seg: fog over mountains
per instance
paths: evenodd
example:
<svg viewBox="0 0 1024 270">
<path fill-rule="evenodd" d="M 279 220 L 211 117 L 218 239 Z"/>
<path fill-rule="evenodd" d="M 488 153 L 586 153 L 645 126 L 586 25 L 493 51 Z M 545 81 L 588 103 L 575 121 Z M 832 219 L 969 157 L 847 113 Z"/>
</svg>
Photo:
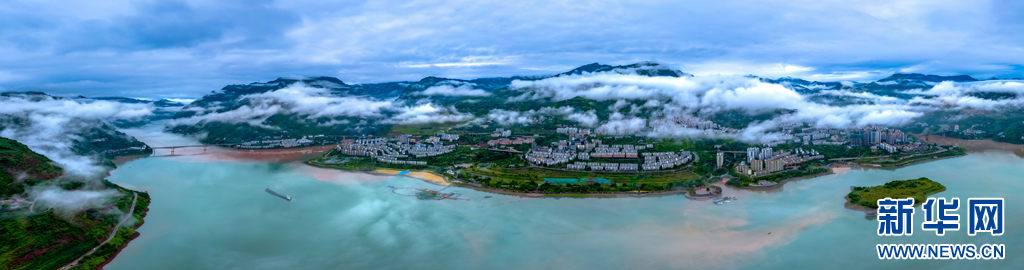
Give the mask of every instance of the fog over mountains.
<svg viewBox="0 0 1024 270">
<path fill-rule="evenodd" d="M 118 131 L 118 127 L 128 127 L 141 125 L 153 120 L 172 117 L 183 104 L 166 100 L 153 101 L 125 98 L 91 98 L 79 97 L 71 98 L 57 97 L 38 92 L 5 92 L 0 95 L 0 136 L 16 140 L 28 146 L 33 150 L 52 159 L 71 173 L 82 175 L 97 176 L 105 172 L 100 163 L 107 150 L 118 150 L 130 147 L 145 147 L 144 143 L 139 142 L 134 138 Z"/>
<path fill-rule="evenodd" d="M 912 123 L 950 119 L 964 110 L 1019 111 L 1024 103 L 1024 81 L 1013 79 L 978 79 L 967 76 L 943 76 L 916 74 L 898 74 L 873 82 L 821 82 L 792 78 L 769 79 L 752 76 L 715 75 L 695 76 L 652 61 L 628 65 L 614 66 L 595 63 L 553 75 L 480 78 L 469 80 L 428 77 L 421 80 L 370 84 L 348 84 L 334 77 L 285 77 L 270 81 L 226 86 L 186 105 L 167 100 L 153 101 L 124 98 L 58 98 L 39 93 L 5 93 L 2 97 L 4 121 L 2 135 L 25 140 L 33 149 L 77 141 L 82 128 L 65 124 L 79 119 L 94 126 L 134 126 L 158 119 L 167 119 L 168 131 L 196 136 L 205 142 L 237 142 L 270 135 L 293 137 L 318 134 L 349 135 L 367 134 L 382 136 L 395 126 L 428 124 L 445 126 L 484 125 L 521 128 L 559 124 L 592 128 L 602 133 L 665 137 L 725 137 L 750 142 L 780 139 L 776 132 L 780 125 L 797 125 L 815 128 L 860 128 L 870 126 L 902 127 Z M 658 121 L 680 118 L 706 120 L 721 125 L 725 131 L 713 133 L 694 128 L 662 125 Z M 30 139 L 27 134 L 49 134 L 42 139 Z M 45 153 L 58 159 L 67 155 Z"/>
<path fill-rule="evenodd" d="M 350 85 L 331 77 L 281 78 L 270 82 L 227 86 L 188 105 L 168 124 L 176 131 L 186 133 L 203 133 L 208 125 L 242 125 L 272 133 L 288 125 L 317 126 L 321 132 L 351 134 L 380 132 L 382 125 L 492 121 L 505 126 L 535 124 L 534 118 L 541 116 L 557 117 L 584 126 L 623 133 L 641 133 L 651 130 L 647 124 L 654 119 L 690 116 L 714 120 L 725 113 L 738 112 L 739 118 L 770 114 L 768 118 L 745 121 L 744 125 L 734 126 L 740 139 L 754 141 L 768 135 L 774 126 L 784 123 L 802 123 L 821 128 L 852 128 L 870 126 L 903 126 L 930 112 L 970 109 L 991 110 L 1015 109 L 1024 104 L 1021 94 L 1024 84 L 1018 80 L 978 80 L 969 76 L 942 76 L 915 74 L 898 74 L 870 83 L 838 82 L 819 82 L 790 78 L 768 79 L 751 76 L 695 76 L 650 61 L 629 65 L 611 66 L 594 63 L 555 75 L 502 77 L 465 80 L 428 77 L 416 82 Z M 593 102 L 589 104 L 569 104 L 580 98 Z M 678 132 L 660 132 L 660 135 L 689 134 L 686 130 Z"/>
</svg>

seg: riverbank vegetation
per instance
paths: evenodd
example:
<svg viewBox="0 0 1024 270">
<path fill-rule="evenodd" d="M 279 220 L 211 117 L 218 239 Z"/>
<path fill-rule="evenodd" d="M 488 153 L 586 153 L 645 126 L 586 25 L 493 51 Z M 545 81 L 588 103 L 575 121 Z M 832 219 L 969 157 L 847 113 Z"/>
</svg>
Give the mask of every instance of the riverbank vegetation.
<svg viewBox="0 0 1024 270">
<path fill-rule="evenodd" d="M 132 202 L 132 191 L 102 179 L 62 177 L 64 170 L 48 158 L 32 151 L 25 145 L 10 139 L 0 138 L 0 199 L 28 199 L 14 204 L 0 206 L 0 269 L 58 269 L 83 255 L 108 237 L 124 216 L 115 213 L 127 213 Z M 116 189 L 121 195 L 107 198 L 99 207 L 68 211 L 58 211 L 50 205 L 36 205 L 32 198 L 28 198 L 29 190 L 58 190 L 62 192 L 98 191 Z M 131 229 L 118 230 L 117 236 L 92 255 L 90 260 L 83 260 L 77 269 L 93 269 L 113 256 L 117 250 L 127 244 L 128 237 L 135 232 Z M 149 204 L 149 194 L 140 193 L 133 215 L 139 223 Z M 9 172 L 24 173 L 16 179 Z"/>
<path fill-rule="evenodd" d="M 818 167 L 814 168 L 797 170 L 790 170 L 754 178 L 749 177 L 738 173 L 732 172 L 732 175 L 737 175 L 726 183 L 730 185 L 740 187 L 747 187 L 751 185 L 756 184 L 761 180 L 766 180 L 774 183 L 778 183 L 787 179 L 823 174 L 827 173 L 830 171 L 823 167 Z"/>
<path fill-rule="evenodd" d="M 953 147 L 951 146 L 947 148 L 942 148 L 929 153 L 917 154 L 910 154 L 899 152 L 880 157 L 867 158 L 856 160 L 856 163 L 877 165 L 883 167 L 890 167 L 906 165 L 913 162 L 932 159 L 960 156 L 965 155 L 965 149 L 958 147 Z"/>
<path fill-rule="evenodd" d="M 463 171 L 461 179 L 476 182 L 491 188 L 525 192 L 532 191 L 538 191 L 546 193 L 567 193 L 619 192 L 640 190 L 649 191 L 663 191 L 678 188 L 689 188 L 703 184 L 702 178 L 687 170 L 682 170 L 674 172 L 625 174 L 621 173 L 604 173 L 552 170 L 541 168 L 520 168 L 512 169 L 475 167 Z M 552 184 L 544 179 L 578 179 L 581 183 L 557 184 Z M 586 183 L 586 179 L 606 179 L 608 184 L 592 183 Z"/>
<path fill-rule="evenodd" d="M 887 198 L 899 199 L 908 198 L 915 198 L 915 204 L 924 203 L 928 196 L 946 190 L 946 187 L 925 177 L 921 178 L 908 180 L 897 180 L 889 182 L 883 185 L 870 187 L 853 187 L 853 190 L 846 196 L 850 203 L 856 205 L 873 209 L 877 209 L 877 200 Z"/>
</svg>

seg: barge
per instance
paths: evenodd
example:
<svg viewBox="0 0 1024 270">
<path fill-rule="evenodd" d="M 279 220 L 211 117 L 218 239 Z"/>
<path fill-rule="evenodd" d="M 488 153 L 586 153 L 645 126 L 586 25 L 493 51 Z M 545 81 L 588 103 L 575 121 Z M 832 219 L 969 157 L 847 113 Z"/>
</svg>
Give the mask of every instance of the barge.
<svg viewBox="0 0 1024 270">
<path fill-rule="evenodd" d="M 278 193 L 273 191 L 268 188 L 264 190 L 271 194 L 286 200 L 291 201 L 292 199 L 292 197 L 281 194 Z"/>
</svg>

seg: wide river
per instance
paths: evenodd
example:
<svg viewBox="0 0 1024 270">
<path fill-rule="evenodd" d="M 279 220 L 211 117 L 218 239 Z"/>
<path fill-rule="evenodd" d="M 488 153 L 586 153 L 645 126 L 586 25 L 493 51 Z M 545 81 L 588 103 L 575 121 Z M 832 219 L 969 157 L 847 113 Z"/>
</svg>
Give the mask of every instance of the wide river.
<svg viewBox="0 0 1024 270">
<path fill-rule="evenodd" d="M 1024 269 L 1024 217 L 1019 210 L 1024 206 L 1024 162 L 1017 152 L 977 149 L 968 155 L 891 170 L 842 170 L 837 174 L 787 183 L 778 190 L 766 192 L 726 189 L 725 194 L 739 196 L 739 200 L 721 206 L 677 196 L 638 198 L 525 198 L 454 188 L 446 190 L 460 193 L 470 201 L 423 201 L 396 194 L 387 186 L 441 188 L 422 181 L 404 177 L 383 177 L 314 168 L 295 161 L 312 154 L 298 154 L 276 159 L 258 155 L 203 153 L 199 148 L 169 156 L 161 149 L 159 155 L 127 162 L 114 171 L 109 181 L 150 193 L 153 200 L 140 235 L 106 269 L 642 269 L 831 269 L 918 268 L 953 269 L 976 268 Z M 966 202 L 960 211 L 962 229 L 942 237 L 919 229 L 923 214 L 917 207 L 914 236 L 888 237 L 876 236 L 877 222 L 865 218 L 862 212 L 845 209 L 843 196 L 854 186 L 874 186 L 893 180 L 928 177 L 948 187 L 934 197 L 1005 197 L 1006 232 L 1003 236 L 966 235 Z M 895 243 L 1006 244 L 1006 260 L 900 261 L 877 259 L 874 245 Z M 147 128 L 126 131 L 154 146 L 194 143 Z M 264 192 L 265 187 L 293 197 L 291 203 Z"/>
</svg>

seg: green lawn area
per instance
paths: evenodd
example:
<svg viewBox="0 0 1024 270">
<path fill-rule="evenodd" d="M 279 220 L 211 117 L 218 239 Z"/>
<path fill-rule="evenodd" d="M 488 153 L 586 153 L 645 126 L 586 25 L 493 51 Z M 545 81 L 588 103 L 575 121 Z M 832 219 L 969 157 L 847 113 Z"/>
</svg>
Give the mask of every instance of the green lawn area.
<svg viewBox="0 0 1024 270">
<path fill-rule="evenodd" d="M 392 126 L 391 131 L 387 133 L 387 136 L 393 136 L 401 134 L 424 135 L 436 135 L 436 133 L 445 131 L 449 129 L 458 125 L 460 123 L 452 122 L 445 123 L 437 124 L 439 123 L 419 124 L 410 124 L 396 125 Z"/>
<path fill-rule="evenodd" d="M 880 186 L 868 187 L 856 187 L 847 196 L 852 204 L 858 205 L 874 209 L 877 209 L 877 200 L 887 198 L 899 199 L 908 198 L 915 198 L 915 204 L 920 204 L 924 203 L 928 196 L 946 190 L 944 186 L 927 178 L 922 177 L 918 179 L 892 181 Z"/>
<path fill-rule="evenodd" d="M 965 151 L 961 148 L 957 147 L 950 150 L 944 151 L 940 153 L 930 154 L 908 158 L 896 160 L 889 160 L 879 161 L 876 159 L 861 159 L 856 162 L 860 163 L 871 164 L 876 164 L 884 166 L 890 166 L 902 163 L 918 161 L 931 159 L 936 158 L 948 157 L 952 156 L 963 155 Z"/>
</svg>

